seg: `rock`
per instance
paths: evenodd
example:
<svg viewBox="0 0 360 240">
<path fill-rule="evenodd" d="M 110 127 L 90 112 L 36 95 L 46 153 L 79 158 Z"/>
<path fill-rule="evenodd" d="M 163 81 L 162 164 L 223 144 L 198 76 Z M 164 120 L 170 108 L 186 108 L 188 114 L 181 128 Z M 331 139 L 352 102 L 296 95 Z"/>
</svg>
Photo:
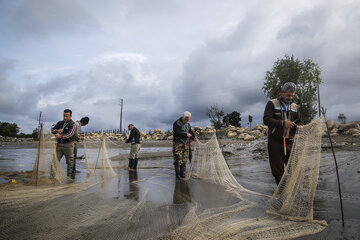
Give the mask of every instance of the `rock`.
<svg viewBox="0 0 360 240">
<path fill-rule="evenodd" d="M 161 129 L 156 129 L 155 128 L 154 133 L 162 134 L 163 133 Z"/>
<path fill-rule="evenodd" d="M 246 133 L 250 132 L 249 131 L 249 129 L 247 128 L 239 128 L 235 131 L 239 134 Z"/>
<path fill-rule="evenodd" d="M 251 135 L 249 135 L 247 134 L 244 138 L 245 141 L 251 141 L 255 140 L 255 137 Z"/>
<path fill-rule="evenodd" d="M 227 133 L 227 137 L 232 138 L 236 136 L 237 136 L 237 132 L 230 131 Z"/>
<path fill-rule="evenodd" d="M 328 120 L 326 121 L 327 127 L 331 130 L 334 126 L 334 121 L 332 120 Z"/>
<path fill-rule="evenodd" d="M 243 141 L 248 134 L 246 133 L 242 133 L 238 135 L 237 138 L 239 139 L 243 139 Z"/>
<path fill-rule="evenodd" d="M 264 134 L 259 130 L 252 130 L 254 131 L 250 131 L 249 134 L 257 138 L 258 137 L 264 136 Z"/>
<path fill-rule="evenodd" d="M 167 140 L 173 140 L 173 135 L 169 136 L 168 135 Z"/>
<path fill-rule="evenodd" d="M 330 130 L 330 134 L 337 133 L 338 131 L 338 129 L 334 127 L 334 128 Z"/>
<path fill-rule="evenodd" d="M 338 122 L 334 124 L 333 128 L 337 128 L 338 129 L 341 124 L 342 123 Z"/>
<path fill-rule="evenodd" d="M 357 134 L 353 134 L 352 137 L 360 137 L 360 133 L 355 133 Z"/>
<path fill-rule="evenodd" d="M 201 131 L 203 129 L 199 126 L 196 126 L 192 129 L 195 131 Z"/>
<path fill-rule="evenodd" d="M 338 132 L 343 132 L 345 128 L 345 124 L 340 124 L 338 127 Z"/>
<path fill-rule="evenodd" d="M 351 129 L 350 129 L 346 131 L 347 133 L 347 134 L 351 135 L 360 134 L 360 130 L 353 128 Z"/>
</svg>

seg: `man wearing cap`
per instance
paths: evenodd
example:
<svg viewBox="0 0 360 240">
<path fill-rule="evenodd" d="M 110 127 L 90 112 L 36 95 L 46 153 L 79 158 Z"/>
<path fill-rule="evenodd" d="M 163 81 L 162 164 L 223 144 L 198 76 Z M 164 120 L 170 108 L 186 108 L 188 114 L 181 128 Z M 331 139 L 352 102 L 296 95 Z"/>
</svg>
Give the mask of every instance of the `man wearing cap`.
<svg viewBox="0 0 360 240">
<path fill-rule="evenodd" d="M 270 166 L 277 185 L 279 184 L 284 172 L 284 167 L 287 163 L 290 155 L 297 126 L 302 124 L 299 106 L 293 102 L 296 89 L 296 85 L 291 82 L 287 82 L 282 86 L 279 98 L 269 100 L 265 108 L 263 119 L 264 124 L 269 127 L 268 134 L 268 147 Z"/>
<path fill-rule="evenodd" d="M 67 176 L 72 179 L 76 178 L 73 172 L 74 160 L 74 145 L 76 134 L 76 126 L 75 122 L 71 118 L 73 112 L 69 109 L 65 109 L 63 113 L 63 120 L 56 123 L 55 127 L 52 127 L 51 131 L 55 136 L 57 140 L 56 151 L 56 156 L 58 161 L 60 162 L 61 158 L 65 155 L 67 167 Z M 53 175 L 53 168 L 52 173 Z"/>
<path fill-rule="evenodd" d="M 197 141 L 197 139 L 189 123 L 191 116 L 190 112 L 187 111 L 182 114 L 182 116 L 174 122 L 173 127 L 173 152 L 175 172 L 176 180 L 180 180 L 180 178 L 185 178 L 186 163 L 189 159 L 190 143 L 190 139 Z"/>
<path fill-rule="evenodd" d="M 77 156 L 78 144 L 81 142 L 79 141 L 84 139 L 84 137 L 85 136 L 81 135 L 81 128 L 82 126 L 86 126 L 89 122 L 89 118 L 88 117 L 84 117 L 79 120 L 81 121 L 77 121 L 75 122 L 76 126 L 76 134 L 75 141 L 76 139 L 74 146 L 74 160 L 73 173 L 75 176 L 75 173 L 79 173 L 81 171 L 77 171 L 76 168 L 76 162 Z"/>
<path fill-rule="evenodd" d="M 128 138 L 125 143 L 131 143 L 130 155 L 129 162 L 129 169 L 131 170 L 135 170 L 137 169 L 138 159 L 139 152 L 141 147 L 140 140 L 140 131 L 136 128 L 134 124 L 129 124 L 128 127 L 129 131 L 130 129 L 130 134 Z"/>
</svg>

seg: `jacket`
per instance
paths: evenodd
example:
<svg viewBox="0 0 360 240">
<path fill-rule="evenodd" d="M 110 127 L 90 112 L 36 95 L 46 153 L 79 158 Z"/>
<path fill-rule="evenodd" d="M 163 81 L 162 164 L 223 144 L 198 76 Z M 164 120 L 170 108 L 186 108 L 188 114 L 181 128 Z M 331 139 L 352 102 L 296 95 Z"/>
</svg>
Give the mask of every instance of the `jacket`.
<svg viewBox="0 0 360 240">
<path fill-rule="evenodd" d="M 129 137 L 126 141 L 126 143 L 132 142 L 130 143 L 132 144 L 140 144 L 140 132 L 135 126 L 131 131 Z"/>
<path fill-rule="evenodd" d="M 302 123 L 299 106 L 294 103 L 290 103 L 286 106 L 281 100 L 280 98 L 276 98 L 278 99 L 273 99 L 268 102 L 265 108 L 263 119 L 264 124 L 269 127 L 268 134 L 269 138 L 278 140 L 282 140 L 284 136 L 289 139 L 293 139 L 296 133 L 296 128 L 291 128 L 288 134 L 284 133 L 284 125 L 285 119 L 289 120 L 296 123 L 298 125 L 302 125 Z"/>
<path fill-rule="evenodd" d="M 194 133 L 191 128 L 191 125 L 188 123 L 185 124 L 183 123 L 181 118 L 178 118 L 173 124 L 173 142 L 177 144 L 184 144 L 188 143 L 189 138 L 186 133 L 189 133 L 193 136 L 190 138 L 194 138 L 195 137 Z"/>
<path fill-rule="evenodd" d="M 57 124 L 51 129 L 51 133 L 56 134 L 58 129 L 63 129 L 63 133 L 61 133 L 61 137 L 57 139 L 57 143 L 64 144 L 72 143 L 75 141 L 76 135 L 76 125 L 74 121 L 72 120 L 66 122 L 62 120 L 62 121 L 57 122 Z"/>
</svg>

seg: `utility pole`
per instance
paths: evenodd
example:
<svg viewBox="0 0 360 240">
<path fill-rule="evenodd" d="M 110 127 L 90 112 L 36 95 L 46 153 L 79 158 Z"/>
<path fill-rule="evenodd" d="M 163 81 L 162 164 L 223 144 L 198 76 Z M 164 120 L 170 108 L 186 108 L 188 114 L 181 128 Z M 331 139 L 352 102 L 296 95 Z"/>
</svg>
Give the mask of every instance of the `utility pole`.
<svg viewBox="0 0 360 240">
<path fill-rule="evenodd" d="M 41 119 L 42 115 L 42 114 L 41 110 L 39 115 L 38 122 L 38 134 L 37 138 L 40 139 L 40 131 L 42 127 Z"/>
<path fill-rule="evenodd" d="M 38 120 L 38 127 L 40 127 L 41 121 L 42 112 L 40 111 L 39 117 Z"/>
<path fill-rule="evenodd" d="M 123 106 L 123 99 L 120 99 L 120 104 L 121 108 L 120 113 L 120 133 L 122 133 L 122 120 Z"/>
<path fill-rule="evenodd" d="M 319 117 L 321 117 L 321 113 L 322 111 L 320 101 L 320 96 L 319 83 L 317 85 L 318 102 L 318 107 Z"/>
</svg>

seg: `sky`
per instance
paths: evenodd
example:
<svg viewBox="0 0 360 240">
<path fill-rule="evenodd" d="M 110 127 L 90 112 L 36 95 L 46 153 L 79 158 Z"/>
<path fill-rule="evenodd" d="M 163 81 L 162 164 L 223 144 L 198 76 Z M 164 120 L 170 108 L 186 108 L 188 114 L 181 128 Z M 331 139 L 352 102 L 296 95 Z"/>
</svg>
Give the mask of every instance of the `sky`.
<svg viewBox="0 0 360 240">
<path fill-rule="evenodd" d="M 242 114 L 242 126 L 247 126 L 247 116 L 251 114 L 255 125 L 262 123 L 262 116 L 267 99 L 262 90 L 266 71 L 270 71 L 275 61 L 289 54 L 301 60 L 309 58 L 319 65 L 323 82 L 320 87 L 322 105 L 327 109 L 327 118 L 337 120 L 338 113 L 344 113 L 349 121 L 360 120 L 360 1 L 347 0 L 291 1 L 283 0 L 263 1 L 223 0 L 108 0 L 104 1 L 88 0 L 0 0 L 0 122 L 16 122 L 24 133 L 30 133 L 36 128 L 40 111 L 46 128 L 62 119 L 63 109 L 72 109 L 74 121 L 86 115 L 91 119 L 85 131 L 119 128 L 120 116 L 120 99 L 124 99 L 123 116 L 123 128 L 132 122 L 141 130 L 147 131 L 159 128 L 165 130 L 172 129 L 172 124 L 185 110 L 192 113 L 192 125 L 206 126 L 211 125 L 205 111 L 215 103 L 227 113 L 237 111 Z"/>
</svg>

